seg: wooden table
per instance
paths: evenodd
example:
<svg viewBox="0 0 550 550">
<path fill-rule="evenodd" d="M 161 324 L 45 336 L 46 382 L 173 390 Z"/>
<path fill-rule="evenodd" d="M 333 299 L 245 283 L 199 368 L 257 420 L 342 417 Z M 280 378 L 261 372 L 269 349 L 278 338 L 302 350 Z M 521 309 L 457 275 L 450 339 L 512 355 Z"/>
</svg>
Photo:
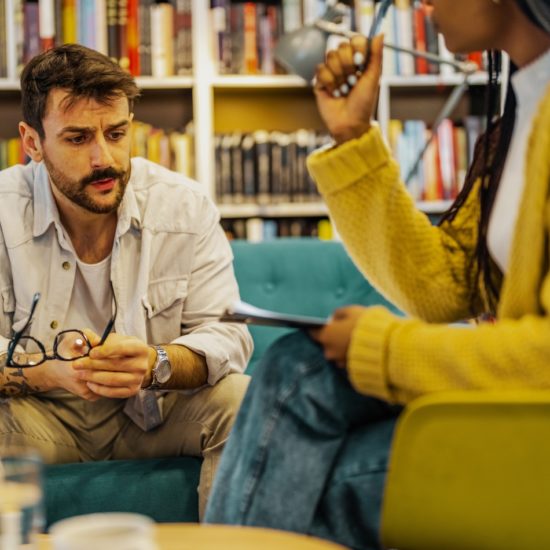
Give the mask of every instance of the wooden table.
<svg viewBox="0 0 550 550">
<path fill-rule="evenodd" d="M 159 550 L 292 550 L 343 550 L 344 547 L 327 541 L 307 536 L 275 530 L 260 528 L 233 526 L 203 525 L 187 523 L 179 524 L 157 524 L 156 529 L 156 537 Z M 52 550 L 48 535 L 39 535 L 38 550 Z M 117 550 L 115 549 L 102 549 L 106 550 Z"/>
</svg>

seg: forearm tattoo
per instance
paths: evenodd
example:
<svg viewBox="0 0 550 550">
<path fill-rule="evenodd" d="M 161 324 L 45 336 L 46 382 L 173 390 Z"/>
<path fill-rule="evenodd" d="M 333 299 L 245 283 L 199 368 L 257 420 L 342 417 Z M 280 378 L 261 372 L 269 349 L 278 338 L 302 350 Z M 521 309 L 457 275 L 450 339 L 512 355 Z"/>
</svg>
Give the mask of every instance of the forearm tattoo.
<svg viewBox="0 0 550 550">
<path fill-rule="evenodd" d="M 33 387 L 28 381 L 24 368 L 9 368 L 2 366 L 0 369 L 0 398 L 19 397 L 24 397 L 41 391 L 38 387 Z"/>
</svg>

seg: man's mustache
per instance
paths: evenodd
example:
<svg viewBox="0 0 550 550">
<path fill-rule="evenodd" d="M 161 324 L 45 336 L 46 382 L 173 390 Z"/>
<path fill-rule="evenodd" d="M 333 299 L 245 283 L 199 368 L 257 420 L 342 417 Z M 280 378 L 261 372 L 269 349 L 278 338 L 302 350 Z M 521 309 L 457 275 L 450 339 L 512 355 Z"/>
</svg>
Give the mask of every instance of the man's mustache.
<svg viewBox="0 0 550 550">
<path fill-rule="evenodd" d="M 109 179 L 117 179 L 122 180 L 125 172 L 121 170 L 117 170 L 111 167 L 103 169 L 94 171 L 87 176 L 81 179 L 80 183 L 82 190 L 88 185 L 100 180 Z"/>
</svg>

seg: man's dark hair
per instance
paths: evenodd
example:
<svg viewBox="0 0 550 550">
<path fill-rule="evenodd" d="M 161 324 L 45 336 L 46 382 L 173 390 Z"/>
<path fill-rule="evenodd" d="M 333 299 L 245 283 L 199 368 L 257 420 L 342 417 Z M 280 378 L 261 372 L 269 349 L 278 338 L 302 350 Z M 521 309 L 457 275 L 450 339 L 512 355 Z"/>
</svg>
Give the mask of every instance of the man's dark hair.
<svg viewBox="0 0 550 550">
<path fill-rule="evenodd" d="M 133 109 L 133 105 L 140 92 L 132 76 L 106 56 L 96 51 L 77 44 L 66 44 L 47 51 L 34 57 L 25 67 L 21 75 L 21 101 L 23 120 L 38 132 L 42 140 L 45 136 L 42 122 L 46 114 L 49 93 L 53 89 L 62 89 L 68 92 L 68 99 L 64 106 L 68 108 L 80 99 L 92 99 L 102 104 L 108 104 L 120 97 L 128 98 L 130 113 Z"/>
</svg>

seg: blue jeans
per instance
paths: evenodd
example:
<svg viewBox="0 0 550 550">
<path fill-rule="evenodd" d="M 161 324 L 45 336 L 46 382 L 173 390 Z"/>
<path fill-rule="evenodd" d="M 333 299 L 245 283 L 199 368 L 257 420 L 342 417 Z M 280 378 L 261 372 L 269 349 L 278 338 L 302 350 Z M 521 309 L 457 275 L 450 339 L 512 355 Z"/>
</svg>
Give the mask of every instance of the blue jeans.
<svg viewBox="0 0 550 550">
<path fill-rule="evenodd" d="M 310 534 L 333 540 L 352 548 L 363 549 L 379 548 L 378 533 L 380 510 L 389 450 L 395 422 L 401 408 L 357 393 L 351 386 L 345 374 L 324 359 L 322 349 L 303 332 L 288 334 L 274 343 L 257 366 L 221 460 L 210 497 L 205 522 L 261 526 Z"/>
</svg>

